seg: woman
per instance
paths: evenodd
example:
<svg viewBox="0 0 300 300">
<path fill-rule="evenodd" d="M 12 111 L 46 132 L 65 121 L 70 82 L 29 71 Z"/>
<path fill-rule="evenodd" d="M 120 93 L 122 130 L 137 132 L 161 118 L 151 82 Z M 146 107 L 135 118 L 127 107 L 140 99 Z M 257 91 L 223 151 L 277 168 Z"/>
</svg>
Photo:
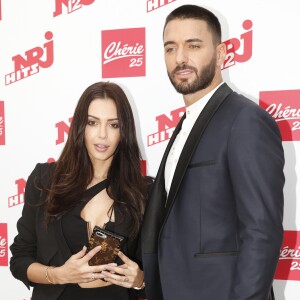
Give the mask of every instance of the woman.
<svg viewBox="0 0 300 300">
<path fill-rule="evenodd" d="M 121 300 L 134 299 L 143 296 L 144 276 L 141 265 L 139 242 L 139 233 L 147 195 L 153 179 L 142 175 L 140 165 L 141 158 L 136 136 L 132 111 L 125 93 L 116 83 L 100 82 L 87 87 L 79 100 L 72 121 L 67 142 L 57 162 L 37 164 L 28 179 L 25 191 L 25 200 L 22 215 L 17 224 L 18 234 L 10 248 L 12 255 L 10 262 L 10 268 L 14 277 L 22 281 L 28 287 L 33 285 L 32 299 L 90 299 Z M 110 269 L 114 264 L 92 266 L 87 262 L 102 249 L 98 246 L 87 253 L 87 246 L 92 231 L 95 225 L 117 234 L 126 237 L 126 242 L 119 254 L 119 262 L 118 273 L 111 274 Z"/>
</svg>

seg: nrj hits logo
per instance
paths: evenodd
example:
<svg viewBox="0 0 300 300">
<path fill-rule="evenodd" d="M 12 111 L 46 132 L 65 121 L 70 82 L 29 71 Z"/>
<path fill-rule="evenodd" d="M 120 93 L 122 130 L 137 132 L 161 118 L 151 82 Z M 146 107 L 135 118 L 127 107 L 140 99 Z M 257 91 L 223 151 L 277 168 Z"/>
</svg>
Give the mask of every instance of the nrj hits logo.
<svg viewBox="0 0 300 300">
<path fill-rule="evenodd" d="M 147 140 L 147 146 L 151 146 L 164 141 L 170 139 L 173 132 L 176 126 L 183 115 L 185 111 L 185 107 L 184 107 L 177 109 L 170 112 L 171 118 L 170 118 L 164 114 L 160 115 L 156 117 L 156 121 L 158 122 L 158 132 L 148 135 Z"/>
<path fill-rule="evenodd" d="M 177 0 L 147 0 L 147 12 L 150 12 L 161 7 L 176 1 Z"/>
<path fill-rule="evenodd" d="M 108 30 L 102 31 L 102 78 L 128 77 L 145 76 L 146 55 L 145 50 L 145 28 L 132 28 L 130 29 Z"/>
<path fill-rule="evenodd" d="M 67 123 L 63 121 L 61 121 L 55 124 L 55 126 L 57 129 L 57 138 L 55 142 L 57 146 L 58 145 L 65 142 L 65 140 L 69 133 L 70 125 L 72 121 L 72 117 L 68 119 L 69 124 L 65 124 Z"/>
<path fill-rule="evenodd" d="M 67 13 L 69 14 L 82 8 L 82 6 L 87 6 L 92 4 L 96 0 L 55 0 L 55 10 L 53 14 L 53 17 L 57 17 L 57 16 L 62 14 L 63 12 L 63 6 L 64 6 Z"/>
<path fill-rule="evenodd" d="M 48 31 L 44 34 L 47 42 L 43 44 L 43 47 L 35 47 L 25 52 L 25 57 L 19 54 L 11 58 L 14 63 L 14 72 L 5 75 L 5 85 L 8 85 L 38 73 L 40 68 L 49 68 L 53 64 L 54 56 L 53 43 L 53 39 L 52 41 L 53 36 L 52 32 Z"/>
<path fill-rule="evenodd" d="M 15 180 L 15 184 L 17 185 L 17 194 L 14 195 L 9 197 L 8 200 L 8 207 L 10 208 L 24 203 L 24 195 L 26 183 L 26 180 L 22 178 Z"/>
</svg>

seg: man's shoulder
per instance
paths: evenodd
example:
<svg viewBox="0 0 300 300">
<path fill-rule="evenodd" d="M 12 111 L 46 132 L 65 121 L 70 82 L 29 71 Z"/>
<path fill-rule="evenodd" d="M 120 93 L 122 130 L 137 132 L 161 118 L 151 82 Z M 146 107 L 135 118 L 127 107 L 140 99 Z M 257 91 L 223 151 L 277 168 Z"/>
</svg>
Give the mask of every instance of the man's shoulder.
<svg viewBox="0 0 300 300">
<path fill-rule="evenodd" d="M 231 106 L 232 108 L 241 109 L 249 109 L 249 111 L 257 111 L 265 113 L 267 113 L 256 101 L 251 99 L 244 95 L 236 92 L 237 91 L 233 91 L 229 96 L 228 98 L 227 105 Z"/>
</svg>

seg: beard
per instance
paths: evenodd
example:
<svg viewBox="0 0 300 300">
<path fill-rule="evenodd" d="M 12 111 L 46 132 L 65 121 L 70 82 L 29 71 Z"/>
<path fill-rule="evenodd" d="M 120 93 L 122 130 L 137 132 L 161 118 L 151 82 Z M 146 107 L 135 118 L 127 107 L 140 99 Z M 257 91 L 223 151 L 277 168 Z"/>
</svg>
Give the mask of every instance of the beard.
<svg viewBox="0 0 300 300">
<path fill-rule="evenodd" d="M 195 68 L 193 67 L 188 65 L 184 65 L 178 66 L 170 73 L 168 71 L 168 76 L 172 84 L 177 92 L 184 95 L 191 94 L 195 93 L 208 87 L 211 83 L 215 75 L 216 62 L 216 58 L 214 54 L 211 60 L 203 69 L 201 73 Z M 176 72 L 178 71 L 185 70 L 185 69 L 189 69 L 194 71 L 196 75 L 196 76 L 195 80 L 190 83 L 189 84 L 188 79 L 182 79 L 179 83 L 175 82 L 174 77 Z"/>
</svg>

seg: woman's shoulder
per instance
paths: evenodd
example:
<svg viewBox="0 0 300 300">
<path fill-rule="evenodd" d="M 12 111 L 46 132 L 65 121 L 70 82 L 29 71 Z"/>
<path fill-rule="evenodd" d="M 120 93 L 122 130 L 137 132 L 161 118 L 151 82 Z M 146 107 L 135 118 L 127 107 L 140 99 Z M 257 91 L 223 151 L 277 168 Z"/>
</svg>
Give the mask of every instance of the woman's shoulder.
<svg viewBox="0 0 300 300">
<path fill-rule="evenodd" d="M 37 163 L 29 176 L 28 180 L 29 182 L 32 181 L 37 182 L 37 181 L 43 186 L 47 186 L 52 175 L 54 170 L 55 164 L 54 162 L 49 163 L 47 162 L 45 163 Z"/>
<path fill-rule="evenodd" d="M 47 192 L 49 187 L 51 175 L 54 169 L 54 164 L 52 163 L 37 163 L 28 178 L 26 183 L 25 194 L 25 201 L 26 203 L 31 205 L 40 204 L 42 195 L 44 195 L 44 192 L 48 193 Z"/>
<path fill-rule="evenodd" d="M 37 175 L 41 177 L 48 176 L 46 175 L 50 176 L 54 169 L 55 163 L 56 162 L 42 162 L 44 163 L 39 162 L 38 164 L 37 162 L 31 174 L 33 174 Z"/>
</svg>

